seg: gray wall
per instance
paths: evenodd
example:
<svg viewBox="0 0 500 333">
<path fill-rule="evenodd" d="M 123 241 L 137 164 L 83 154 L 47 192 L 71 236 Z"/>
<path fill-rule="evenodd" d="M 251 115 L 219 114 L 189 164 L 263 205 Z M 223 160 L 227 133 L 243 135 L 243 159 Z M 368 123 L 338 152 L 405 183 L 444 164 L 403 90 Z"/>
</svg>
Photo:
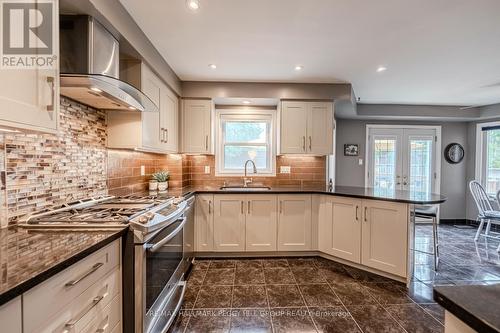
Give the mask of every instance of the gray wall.
<svg viewBox="0 0 500 333">
<path fill-rule="evenodd" d="M 448 122 L 444 123 L 436 122 L 422 122 L 406 121 L 402 122 L 391 121 L 357 120 L 337 119 L 336 144 L 337 157 L 336 158 L 336 184 L 350 186 L 364 186 L 365 178 L 365 158 L 366 124 L 375 124 L 436 125 L 442 126 L 442 150 L 448 144 L 452 142 L 457 142 L 467 147 L 468 128 L 467 123 L 461 122 Z M 466 212 L 465 204 L 467 199 L 465 195 L 467 184 L 466 180 L 467 164 L 465 160 L 459 164 L 455 165 L 447 164 L 442 155 L 441 160 L 441 193 L 448 197 L 448 201 L 442 205 L 441 218 L 448 219 L 461 219 L 465 218 Z M 360 150 L 360 157 L 349 157 L 343 155 L 343 146 L 347 143 L 352 143 L 359 144 Z M 359 158 L 363 158 L 363 166 L 358 164 Z M 469 148 L 465 148 L 467 157 Z"/>
</svg>

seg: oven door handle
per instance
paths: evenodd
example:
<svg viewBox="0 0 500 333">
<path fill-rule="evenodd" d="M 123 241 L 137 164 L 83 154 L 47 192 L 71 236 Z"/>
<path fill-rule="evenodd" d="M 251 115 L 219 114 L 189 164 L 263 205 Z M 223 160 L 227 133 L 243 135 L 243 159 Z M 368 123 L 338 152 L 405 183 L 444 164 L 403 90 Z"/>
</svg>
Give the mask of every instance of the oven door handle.
<svg viewBox="0 0 500 333">
<path fill-rule="evenodd" d="M 169 234 L 164 238 L 156 243 L 152 244 L 147 244 L 145 248 L 151 252 L 155 252 L 158 250 L 165 244 L 175 237 L 183 228 L 187 221 L 187 217 L 182 217 L 182 221 L 178 227 L 177 227 Z"/>
<path fill-rule="evenodd" d="M 181 308 L 183 301 L 186 289 L 186 281 L 182 281 L 178 283 L 178 288 L 179 286 L 183 289 L 181 289 L 181 294 L 178 302 L 168 321 L 161 332 L 166 333 L 172 324 Z"/>
</svg>

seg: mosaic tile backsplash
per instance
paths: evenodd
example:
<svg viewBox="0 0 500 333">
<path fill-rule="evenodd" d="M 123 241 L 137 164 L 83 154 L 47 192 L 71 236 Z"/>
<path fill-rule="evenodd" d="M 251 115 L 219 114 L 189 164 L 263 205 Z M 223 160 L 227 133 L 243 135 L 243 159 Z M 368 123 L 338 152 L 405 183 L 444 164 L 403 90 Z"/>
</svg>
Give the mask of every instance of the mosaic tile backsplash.
<svg viewBox="0 0 500 333">
<path fill-rule="evenodd" d="M 97 196 L 106 194 L 106 177 L 107 161 L 105 113 L 76 103 L 61 97 L 60 118 L 60 131 L 56 134 L 6 134 L 0 135 L 0 160 L 2 164 L 1 176 L 2 186 L 2 199 L 5 203 L 2 213 L 2 225 L 30 212 L 41 210 L 46 207 L 64 203 L 91 196 Z"/>
</svg>

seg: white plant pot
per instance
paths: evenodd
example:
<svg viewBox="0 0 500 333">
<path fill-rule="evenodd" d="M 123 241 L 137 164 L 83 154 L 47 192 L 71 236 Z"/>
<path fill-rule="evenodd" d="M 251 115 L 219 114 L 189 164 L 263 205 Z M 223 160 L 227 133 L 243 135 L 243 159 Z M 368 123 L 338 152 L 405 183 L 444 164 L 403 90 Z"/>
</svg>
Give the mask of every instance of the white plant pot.
<svg viewBox="0 0 500 333">
<path fill-rule="evenodd" d="M 149 191 L 156 191 L 158 188 L 158 182 L 156 181 L 150 181 L 149 184 Z"/>
<path fill-rule="evenodd" d="M 168 187 L 168 182 L 160 182 L 156 183 L 158 184 L 158 190 L 159 192 L 163 192 L 167 191 Z"/>
</svg>

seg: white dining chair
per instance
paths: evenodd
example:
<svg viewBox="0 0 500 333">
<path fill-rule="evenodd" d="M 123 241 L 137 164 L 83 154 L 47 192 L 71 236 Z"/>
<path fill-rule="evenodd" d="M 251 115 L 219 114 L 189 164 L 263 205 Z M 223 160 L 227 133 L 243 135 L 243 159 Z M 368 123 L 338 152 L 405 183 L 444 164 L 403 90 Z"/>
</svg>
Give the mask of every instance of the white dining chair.
<svg viewBox="0 0 500 333">
<path fill-rule="evenodd" d="M 494 224 L 500 224 L 500 211 L 494 210 L 490 202 L 490 198 L 483 187 L 478 181 L 474 180 L 469 183 L 469 187 L 472 195 L 477 207 L 478 211 L 478 215 L 477 219 L 480 223 L 474 239 L 475 242 L 477 242 L 480 236 L 500 240 L 500 237 L 490 235 L 491 225 Z M 482 234 L 485 222 L 486 222 L 486 231 Z M 497 249 L 497 251 L 500 252 L 500 244 Z M 497 201 L 499 196 L 497 192 Z"/>
</svg>

